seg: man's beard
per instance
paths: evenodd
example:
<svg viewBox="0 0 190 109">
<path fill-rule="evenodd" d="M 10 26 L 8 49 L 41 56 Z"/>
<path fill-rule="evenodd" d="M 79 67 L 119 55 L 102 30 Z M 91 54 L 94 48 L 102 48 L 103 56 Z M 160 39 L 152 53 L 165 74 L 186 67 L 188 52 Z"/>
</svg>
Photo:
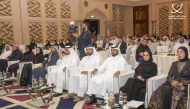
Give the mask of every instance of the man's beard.
<svg viewBox="0 0 190 109">
<path fill-rule="evenodd" d="M 84 32 L 86 28 L 84 26 L 83 30 Z"/>
</svg>

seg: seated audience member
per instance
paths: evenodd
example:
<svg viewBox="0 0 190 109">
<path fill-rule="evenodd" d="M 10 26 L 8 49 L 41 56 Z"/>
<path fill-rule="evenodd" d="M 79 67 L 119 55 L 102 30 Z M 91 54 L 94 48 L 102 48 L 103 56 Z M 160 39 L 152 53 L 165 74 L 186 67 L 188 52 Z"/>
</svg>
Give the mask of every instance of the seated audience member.
<svg viewBox="0 0 190 109">
<path fill-rule="evenodd" d="M 60 38 L 59 43 L 58 45 L 62 48 L 66 47 L 65 46 L 63 43 L 63 40 L 61 39 Z"/>
<path fill-rule="evenodd" d="M 182 46 L 186 47 L 188 50 L 189 52 L 189 48 L 188 43 L 187 43 L 185 38 L 183 37 L 181 37 L 177 40 L 179 41 L 175 44 L 173 48 L 173 52 L 177 52 L 177 49 Z"/>
<path fill-rule="evenodd" d="M 35 49 L 37 46 L 35 43 L 34 39 L 32 39 L 30 45 L 31 49 Z"/>
<path fill-rule="evenodd" d="M 22 49 L 20 49 L 18 44 L 14 43 L 12 46 L 13 51 L 12 51 L 11 55 L 4 59 L 0 59 L 0 70 L 1 72 L 6 71 L 6 69 L 8 66 L 8 61 L 11 61 L 20 60 L 23 54 L 23 53 Z"/>
<path fill-rule="evenodd" d="M 48 84 L 50 84 L 54 83 L 56 85 L 56 89 L 55 92 L 54 97 L 58 97 L 58 96 L 62 95 L 63 90 L 65 85 L 64 86 L 65 82 L 65 75 L 66 69 L 70 68 L 77 67 L 77 66 L 79 62 L 79 58 L 75 51 L 74 50 L 71 46 L 65 46 L 65 49 L 63 53 L 62 51 L 62 53 L 59 60 L 58 59 L 56 66 L 57 64 L 57 68 L 55 69 L 50 72 L 49 71 L 48 78 Z"/>
<path fill-rule="evenodd" d="M 120 89 L 123 93 L 127 93 L 127 97 L 128 101 L 134 100 L 139 101 L 143 101 L 143 102 L 145 101 L 146 85 L 146 80 L 152 77 L 157 75 L 157 66 L 153 61 L 152 54 L 150 50 L 148 50 L 143 52 L 143 62 L 142 62 L 136 67 L 135 72 L 134 78 L 129 78 L 124 86 Z"/>
<path fill-rule="evenodd" d="M 4 40 L 0 39 L 0 55 L 1 55 L 5 47 L 5 44 L 4 46 L 3 41 Z"/>
<path fill-rule="evenodd" d="M 127 47 L 127 44 L 124 42 L 122 37 L 117 38 L 119 39 L 119 41 L 118 46 L 122 55 L 125 56 Z"/>
<path fill-rule="evenodd" d="M 92 37 L 92 41 L 91 45 L 94 47 L 96 48 L 94 49 L 97 49 L 97 45 Z"/>
<path fill-rule="evenodd" d="M 56 46 L 51 46 L 51 51 L 47 59 L 37 68 L 32 70 L 32 74 L 36 80 L 37 79 L 40 78 L 38 77 L 45 78 L 45 76 L 47 73 L 47 68 L 45 67 L 56 65 L 57 60 L 59 59 L 59 55 L 57 51 L 58 49 L 58 47 Z"/>
<path fill-rule="evenodd" d="M 12 47 L 10 45 L 6 44 L 5 47 L 4 52 L 0 55 L 0 59 L 4 59 L 11 55 L 12 51 Z"/>
<path fill-rule="evenodd" d="M 13 73 L 13 71 L 16 77 L 17 75 L 17 71 L 19 68 L 19 64 L 21 62 L 29 62 L 34 60 L 34 52 L 33 54 L 32 50 L 28 44 L 25 48 L 25 52 L 26 51 L 22 57 L 21 58 L 19 63 L 18 63 L 13 64 L 9 66 L 8 71 L 8 72 Z"/>
<path fill-rule="evenodd" d="M 57 42 L 58 41 L 54 40 L 53 39 L 52 46 L 58 46 Z"/>
<path fill-rule="evenodd" d="M 65 97 L 64 98 L 64 99 L 68 99 L 74 96 L 74 94 L 77 94 L 77 97 L 72 101 L 77 102 L 83 99 L 85 92 L 86 94 L 87 88 L 87 75 L 88 71 L 92 71 L 94 68 L 99 67 L 102 63 L 103 62 L 102 58 L 99 54 L 95 49 L 95 48 L 91 46 L 87 46 L 85 49 L 85 52 L 87 56 L 83 57 L 81 61 L 80 60 L 79 68 L 80 72 L 75 72 L 77 73 L 72 74 L 69 80 L 69 89 L 68 93 L 70 93 Z"/>
<path fill-rule="evenodd" d="M 36 49 L 36 54 L 33 61 L 33 64 L 43 63 L 44 61 L 44 57 L 42 48 L 38 47 Z"/>
<path fill-rule="evenodd" d="M 179 61 L 173 62 L 168 73 L 168 75 L 165 83 L 164 83 L 153 92 L 148 106 L 148 109 L 186 109 L 187 103 L 188 85 L 189 83 L 190 85 L 190 60 L 188 57 L 188 51 L 186 47 L 179 47 L 177 51 L 178 55 Z"/>
<path fill-rule="evenodd" d="M 137 62 L 143 62 L 143 52 L 146 50 L 150 50 L 147 44 L 148 44 L 147 40 L 145 39 L 143 39 L 142 43 L 137 47 L 136 54 L 136 58 Z"/>
<path fill-rule="evenodd" d="M 109 57 L 104 61 L 102 65 L 94 69 L 91 73 L 95 75 L 98 72 L 106 71 L 104 73 L 91 78 L 89 83 L 88 86 L 88 90 L 87 94 L 91 96 L 91 99 L 85 104 L 89 105 L 94 103 L 97 102 L 96 96 L 95 95 L 104 97 L 107 89 L 109 93 L 110 92 L 113 92 L 113 76 L 118 77 L 118 75 L 123 73 L 127 71 L 127 67 L 128 67 L 127 63 L 123 56 L 122 56 L 118 47 L 116 46 L 112 46 L 110 51 L 111 53 L 111 57 Z"/>
<path fill-rule="evenodd" d="M 47 40 L 46 39 L 46 43 L 44 47 L 46 48 L 44 49 L 48 49 L 48 51 L 51 45 L 49 41 Z"/>
<path fill-rule="evenodd" d="M 167 36 L 166 36 L 162 37 L 163 42 L 162 40 L 159 44 L 161 46 L 170 46 L 170 41 Z"/>
<path fill-rule="evenodd" d="M 98 38 L 96 42 L 98 48 L 102 48 L 103 44 L 103 40 L 99 38 Z"/>
<path fill-rule="evenodd" d="M 66 39 L 65 47 L 66 46 L 71 46 L 72 47 L 73 46 L 71 41 L 68 39 Z"/>
<path fill-rule="evenodd" d="M 27 84 L 32 85 L 31 81 L 32 83 L 32 64 L 36 64 L 41 63 L 44 61 L 44 57 L 43 53 L 42 48 L 38 47 L 36 49 L 36 56 L 35 54 L 33 62 L 26 64 L 24 64 L 21 75 L 20 80 L 20 85 L 23 86 L 27 86 L 29 85 Z"/>
<path fill-rule="evenodd" d="M 112 38 L 111 36 L 111 40 L 109 42 L 113 44 L 113 45 L 117 45 L 118 43 L 117 37 L 113 36 Z"/>
<path fill-rule="evenodd" d="M 107 37 L 105 43 L 104 42 L 102 48 L 105 50 L 110 49 L 108 48 L 114 44 L 110 43 L 110 39 L 111 38 Z"/>
</svg>

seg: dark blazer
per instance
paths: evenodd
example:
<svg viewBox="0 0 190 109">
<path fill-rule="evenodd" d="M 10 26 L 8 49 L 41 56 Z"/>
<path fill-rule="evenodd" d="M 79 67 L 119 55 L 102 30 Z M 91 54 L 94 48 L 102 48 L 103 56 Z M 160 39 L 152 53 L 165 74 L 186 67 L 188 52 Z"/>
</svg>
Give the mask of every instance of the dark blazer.
<svg viewBox="0 0 190 109">
<path fill-rule="evenodd" d="M 58 52 L 53 52 L 51 58 L 49 62 L 48 61 L 50 57 L 50 54 L 48 57 L 43 63 L 44 68 L 46 66 L 44 65 L 49 66 L 56 65 L 56 63 L 59 58 L 59 56 Z"/>
<path fill-rule="evenodd" d="M 122 41 L 120 46 L 120 50 L 121 54 L 126 54 L 127 44 L 123 41 Z M 118 45 L 119 45 L 119 44 L 118 43 Z"/>
<path fill-rule="evenodd" d="M 9 61 L 20 60 L 22 56 L 23 55 L 21 51 L 17 49 L 18 50 L 14 50 L 11 55 L 7 57 L 9 60 Z"/>
<path fill-rule="evenodd" d="M 104 43 L 103 44 L 102 48 L 105 48 L 106 44 L 106 42 Z M 109 44 L 109 47 L 113 45 L 113 44 L 109 42 L 108 46 Z"/>
</svg>

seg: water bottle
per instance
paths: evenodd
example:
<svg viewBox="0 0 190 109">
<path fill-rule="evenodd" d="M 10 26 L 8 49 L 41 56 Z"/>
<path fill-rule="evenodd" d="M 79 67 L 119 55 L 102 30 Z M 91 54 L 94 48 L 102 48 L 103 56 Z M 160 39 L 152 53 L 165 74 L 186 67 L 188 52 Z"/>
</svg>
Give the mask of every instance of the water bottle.
<svg viewBox="0 0 190 109">
<path fill-rule="evenodd" d="M 123 100 L 122 91 L 120 91 L 119 101 L 118 105 L 119 104 L 122 109 L 123 106 Z"/>
<path fill-rule="evenodd" d="M 35 83 L 34 74 L 32 77 L 32 87 L 34 87 L 34 81 Z"/>
<path fill-rule="evenodd" d="M 3 70 L 3 75 L 5 80 L 7 77 L 6 78 L 6 74 Z"/>
<path fill-rule="evenodd" d="M 12 78 L 16 77 L 15 76 L 13 71 L 12 74 Z"/>
<path fill-rule="evenodd" d="M 43 78 L 39 77 L 39 85 L 41 88 L 42 84 L 42 79 Z"/>
<path fill-rule="evenodd" d="M 106 93 L 104 99 L 107 104 L 108 102 L 109 97 L 108 94 L 108 90 L 107 88 Z"/>
<path fill-rule="evenodd" d="M 104 97 L 104 101 L 105 101 L 107 109 L 109 107 L 108 104 L 109 97 L 108 93 L 109 95 L 108 89 L 106 89 L 106 93 Z"/>
</svg>

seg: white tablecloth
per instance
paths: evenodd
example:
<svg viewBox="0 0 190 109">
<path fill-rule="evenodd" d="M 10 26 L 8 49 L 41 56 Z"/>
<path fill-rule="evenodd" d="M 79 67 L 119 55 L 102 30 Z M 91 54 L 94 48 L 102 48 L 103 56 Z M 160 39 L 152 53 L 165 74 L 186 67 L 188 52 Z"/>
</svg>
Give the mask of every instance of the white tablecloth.
<svg viewBox="0 0 190 109">
<path fill-rule="evenodd" d="M 157 65 L 157 67 L 159 67 L 163 68 L 163 73 L 167 74 L 168 73 L 171 66 L 173 62 L 178 61 L 178 59 L 177 55 L 173 56 L 167 56 L 168 53 L 164 53 L 161 55 L 153 55 L 153 63 L 154 61 Z M 189 56 L 190 58 L 190 55 Z"/>
</svg>

